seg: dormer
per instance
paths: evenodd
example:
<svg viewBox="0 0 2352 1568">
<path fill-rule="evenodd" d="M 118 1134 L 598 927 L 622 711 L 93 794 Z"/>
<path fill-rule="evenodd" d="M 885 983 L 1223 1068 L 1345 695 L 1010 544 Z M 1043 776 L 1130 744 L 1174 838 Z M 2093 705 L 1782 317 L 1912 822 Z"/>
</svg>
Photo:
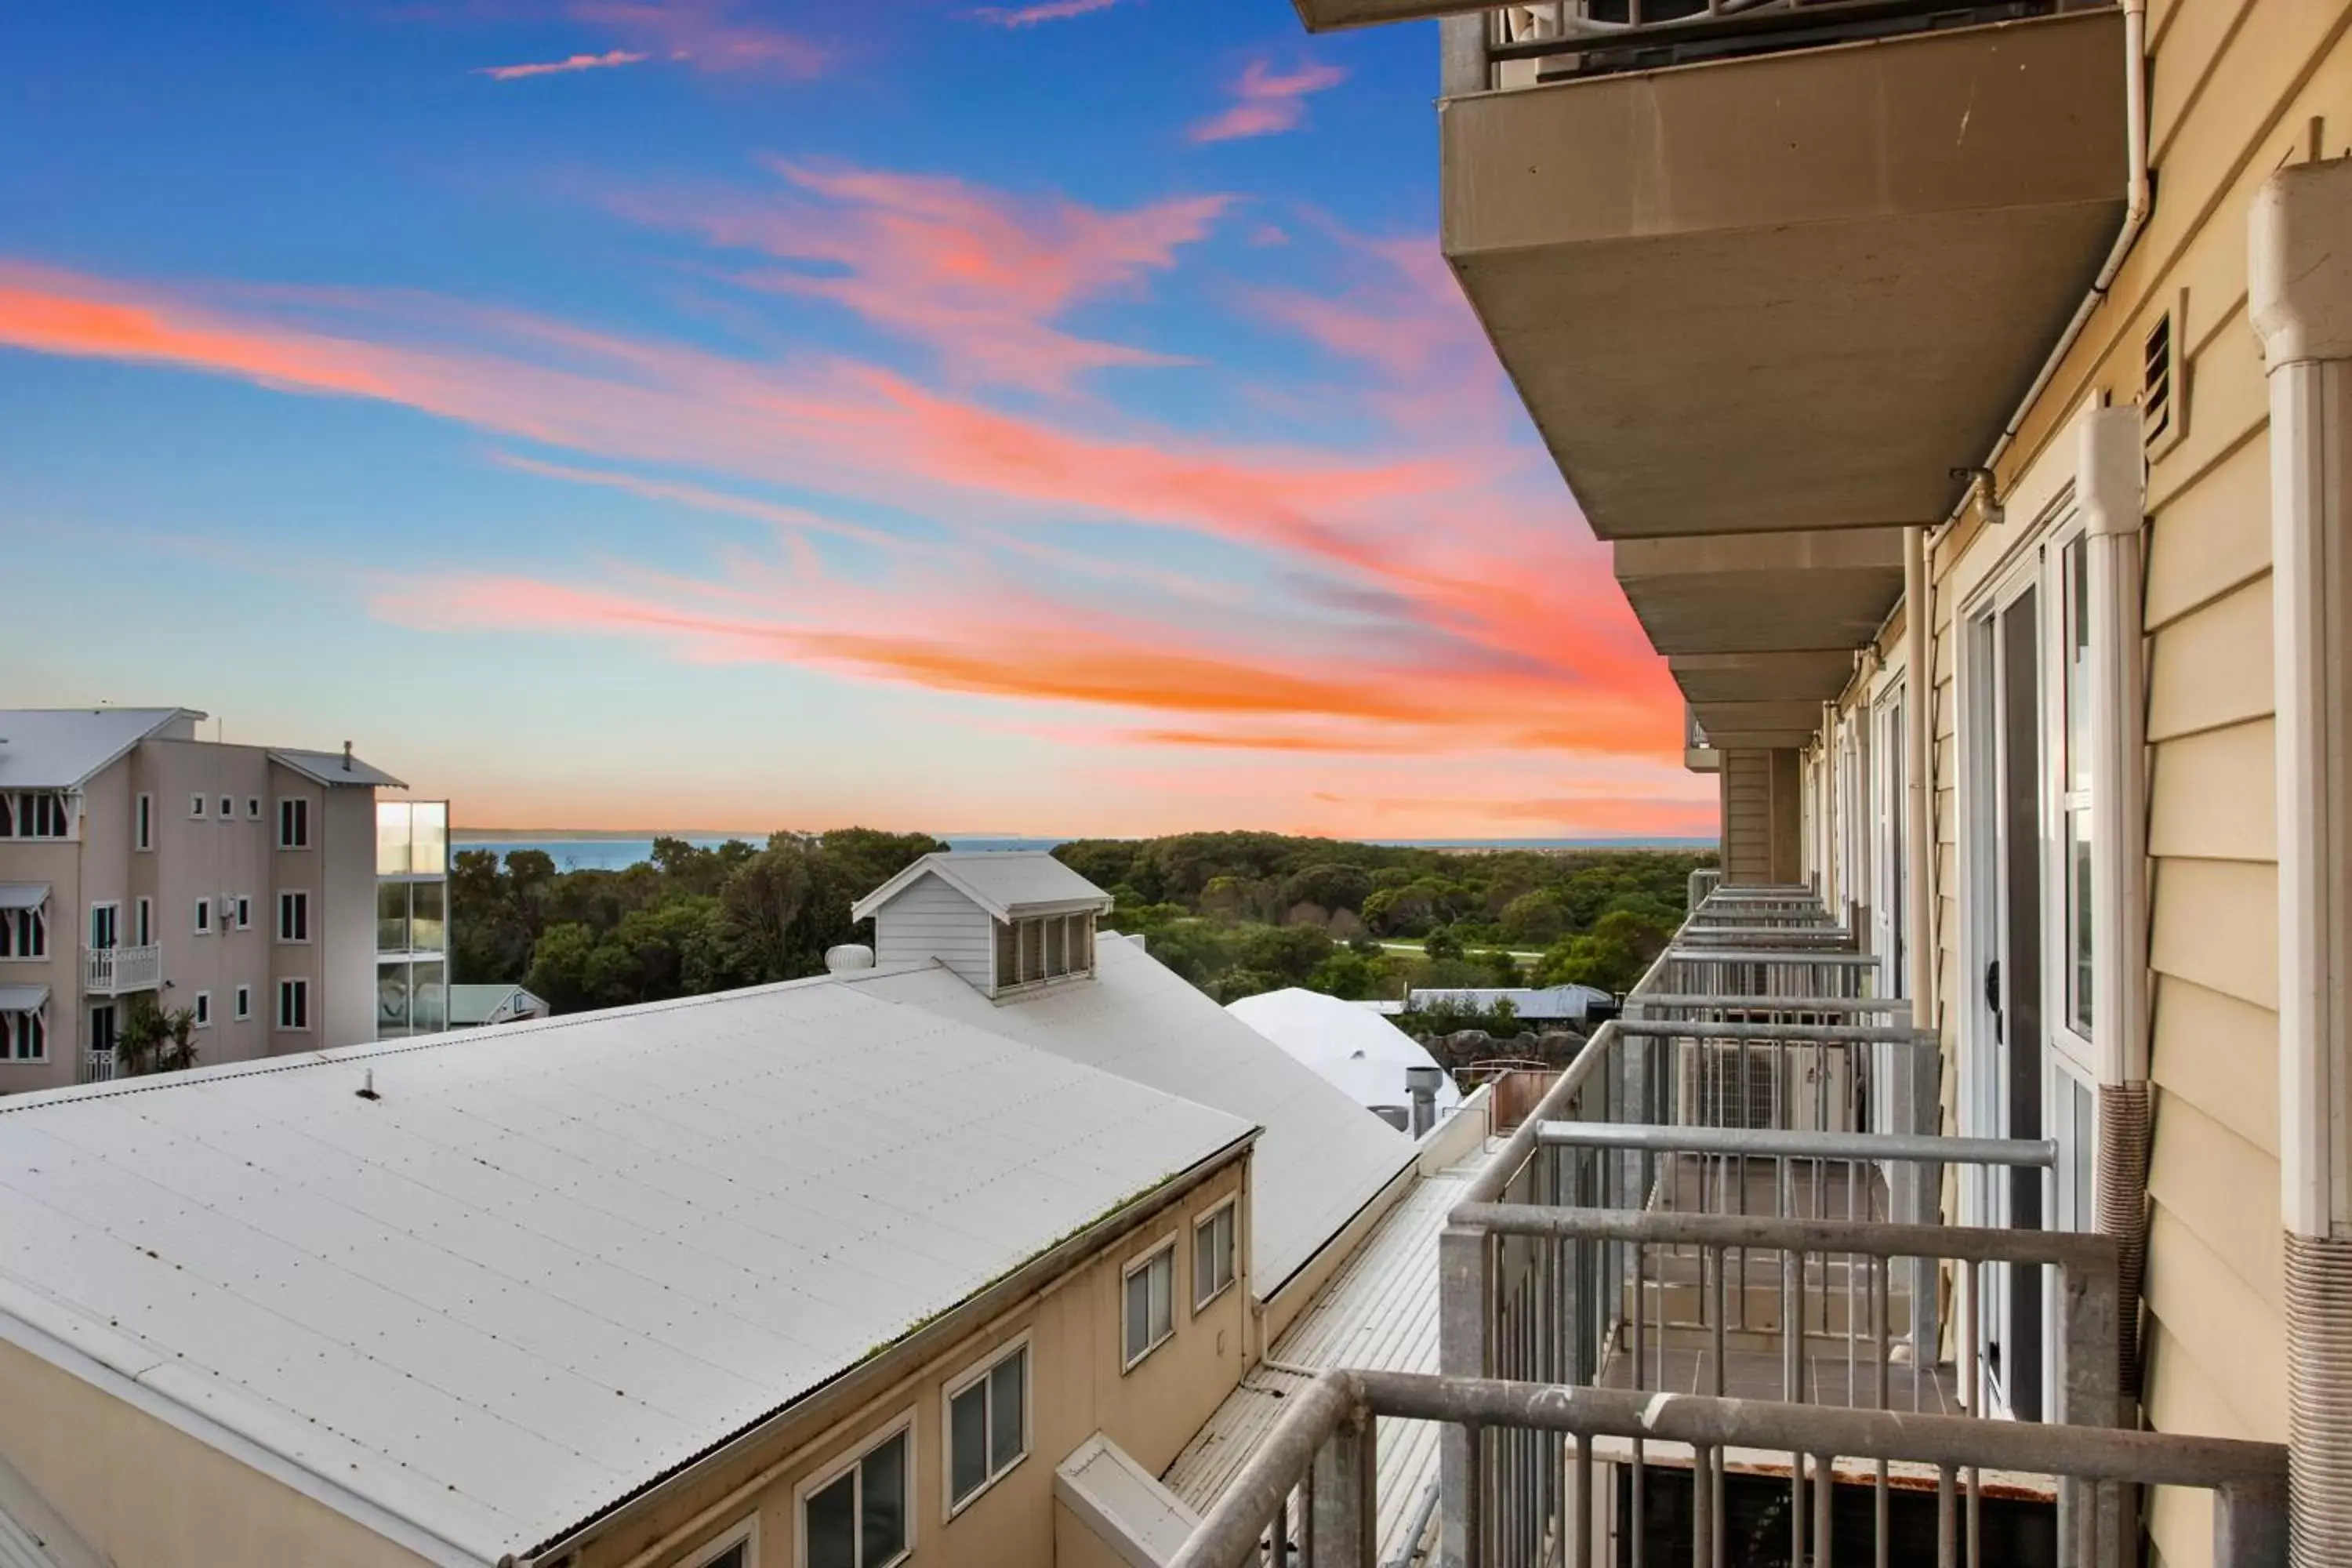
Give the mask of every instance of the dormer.
<svg viewBox="0 0 2352 1568">
<path fill-rule="evenodd" d="M 874 919 L 876 962 L 883 966 L 938 961 L 990 997 L 1005 997 L 1092 976 L 1096 968 L 1095 922 L 1113 907 L 1110 896 L 1045 851 L 937 852 L 919 858 L 853 907 L 854 920 Z"/>
</svg>

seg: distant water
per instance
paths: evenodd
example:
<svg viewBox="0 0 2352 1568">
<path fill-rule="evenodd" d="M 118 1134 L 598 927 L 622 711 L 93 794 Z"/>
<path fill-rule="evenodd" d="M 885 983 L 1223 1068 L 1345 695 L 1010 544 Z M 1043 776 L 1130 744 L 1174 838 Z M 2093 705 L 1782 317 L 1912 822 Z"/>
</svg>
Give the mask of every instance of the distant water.
<svg viewBox="0 0 2352 1568">
<path fill-rule="evenodd" d="M 651 859 L 653 837 L 551 837 L 535 839 L 480 838 L 455 829 L 451 834 L 452 850 L 488 849 L 504 856 L 517 850 L 540 850 L 549 855 L 560 870 L 586 869 L 617 870 Z M 944 836 L 945 841 L 957 849 L 997 850 L 1013 849 L 1051 849 L 1066 840 L 1057 838 L 989 837 Z M 714 847 L 738 837 L 758 846 L 766 842 L 763 835 L 676 835 L 698 847 Z"/>
<path fill-rule="evenodd" d="M 486 838 L 471 836 L 461 829 L 451 832 L 453 849 L 492 849 L 502 855 L 523 848 L 548 853 L 559 869 L 620 869 L 650 859 L 653 837 L 592 837 L 558 836 L 533 839 Z M 1714 838 L 1588 838 L 1423 839 L 1375 841 L 1390 847 L 1462 850 L 1556 850 L 1643 847 L 1680 849 L 1714 848 Z M 940 835 L 952 847 L 964 850 L 1050 849 L 1068 840 L 1063 838 Z M 756 845 L 765 841 L 758 835 L 677 835 L 700 847 L 714 847 L 732 837 L 743 837 Z"/>
</svg>

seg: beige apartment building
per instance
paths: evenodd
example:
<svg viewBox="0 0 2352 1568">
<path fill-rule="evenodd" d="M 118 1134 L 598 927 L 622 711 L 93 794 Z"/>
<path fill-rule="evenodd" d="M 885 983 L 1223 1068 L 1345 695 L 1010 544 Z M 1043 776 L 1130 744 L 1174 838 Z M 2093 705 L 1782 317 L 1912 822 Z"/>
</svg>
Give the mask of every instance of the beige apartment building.
<svg viewBox="0 0 2352 1568">
<path fill-rule="evenodd" d="M 2341 976 L 2352 973 L 2352 697 L 2346 542 L 2352 454 L 2352 13 L 2344 0 L 2138 0 L 1978 5 L 1945 0 L 1576 0 L 1484 9 L 1439 0 L 1296 0 L 1315 30 L 1442 15 L 1443 248 L 1689 707 L 1692 766 L 1718 775 L 1727 881 L 1809 887 L 1940 1044 L 1943 1133 L 2055 1142 L 2049 1180 L 1946 1183 L 1947 1223 L 2112 1234 L 2126 1263 L 2125 1390 L 2147 1428 L 2287 1444 L 2293 1563 L 2352 1563 L 2352 1029 Z M 2043 1416 L 2058 1373 L 2032 1349 L 2053 1306 L 2022 1283 L 1990 1299 L 1984 1331 L 2009 1350 L 1976 1414 Z M 2139 1521 L 2154 1562 L 2284 1561 L 2289 1542 L 2216 1538 L 2207 1493 L 2151 1488 Z"/>
<path fill-rule="evenodd" d="M 140 1004 L 192 1014 L 200 1063 L 223 1063 L 369 1040 L 409 1028 L 412 994 L 423 995 L 436 1027 L 446 938 L 446 808 L 441 803 L 377 802 L 377 791 L 405 786 L 350 753 L 235 744 L 202 738 L 206 716 L 185 709 L 0 710 L 0 1095 L 111 1077 L 115 1043 Z"/>
</svg>

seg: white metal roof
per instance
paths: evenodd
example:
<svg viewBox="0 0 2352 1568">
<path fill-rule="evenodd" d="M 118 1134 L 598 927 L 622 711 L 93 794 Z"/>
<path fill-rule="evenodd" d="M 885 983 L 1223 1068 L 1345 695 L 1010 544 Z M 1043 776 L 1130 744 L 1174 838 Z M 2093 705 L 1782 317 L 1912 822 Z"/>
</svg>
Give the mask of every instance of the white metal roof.
<svg viewBox="0 0 2352 1568">
<path fill-rule="evenodd" d="M 920 858 L 853 906 L 852 919 L 864 921 L 926 875 L 937 875 L 1000 921 L 1029 913 L 1089 910 L 1107 913 L 1113 905 L 1110 896 L 1045 850 L 936 852 Z"/>
<path fill-rule="evenodd" d="M 1417 1041 L 1381 1016 L 1352 1002 L 1293 986 L 1228 1003 L 1226 1010 L 1366 1107 L 1411 1105 L 1406 1069 L 1412 1067 L 1439 1067 L 1434 1058 Z M 1442 1109 L 1459 1105 L 1463 1096 L 1448 1074 L 1437 1088 L 1436 1105 Z"/>
<path fill-rule="evenodd" d="M 1269 1296 L 1412 1158 L 1412 1143 L 1129 941 L 1107 937 L 1097 946 L 1097 975 L 1091 981 L 1054 986 L 994 1004 L 940 965 L 884 973 L 856 982 L 860 988 L 1000 1032 L 1066 1057 L 1241 1117 L 1265 1130 L 1253 1152 L 1252 1281 L 1260 1297 Z"/>
<path fill-rule="evenodd" d="M 1510 1002 L 1518 1019 L 1582 1019 L 1592 1003 L 1607 1004 L 1614 999 L 1608 992 L 1586 985 L 1566 984 L 1542 988 L 1416 988 L 1410 993 L 1409 1006 L 1413 1009 L 1438 1007 L 1493 1007 L 1500 1001 Z"/>
<path fill-rule="evenodd" d="M 44 883 L 0 883 L 0 910 L 37 909 L 47 902 L 51 891 L 50 885 Z"/>
<path fill-rule="evenodd" d="M 0 789 L 74 789 L 150 735 L 178 719 L 199 720 L 205 716 L 186 709 L 0 710 Z"/>
<path fill-rule="evenodd" d="M 0 1335 L 145 1403 L 438 1562 L 484 1564 L 539 1546 L 831 1378 L 1085 1225 L 1249 1136 L 1248 1123 L 1060 1057 L 824 980 L 11 1099 L 0 1115 Z"/>
<path fill-rule="evenodd" d="M 45 984 L 15 984 L 0 985 L 0 1012 L 35 1012 L 47 1002 L 50 988 Z"/>
<path fill-rule="evenodd" d="M 497 1017 L 499 1021 L 522 1015 L 526 1008 L 535 1006 L 542 1016 L 549 1008 L 545 1001 L 517 984 L 456 984 L 446 986 L 447 1016 L 452 1027 L 478 1026 Z"/>
<path fill-rule="evenodd" d="M 320 784 L 332 787 L 353 786 L 406 788 L 404 782 L 355 757 L 348 758 L 343 752 L 277 748 L 268 749 L 271 759 Z"/>
</svg>

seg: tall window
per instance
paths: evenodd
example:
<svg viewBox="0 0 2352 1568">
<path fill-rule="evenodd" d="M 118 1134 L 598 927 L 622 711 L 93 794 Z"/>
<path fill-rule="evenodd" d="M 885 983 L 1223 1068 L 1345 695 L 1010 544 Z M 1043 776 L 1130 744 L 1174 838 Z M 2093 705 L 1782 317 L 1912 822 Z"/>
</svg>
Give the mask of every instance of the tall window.
<svg viewBox="0 0 2352 1568">
<path fill-rule="evenodd" d="M 1028 1349 L 1023 1343 L 948 1389 L 947 1399 L 950 1510 L 961 1508 L 1025 1457 Z"/>
<path fill-rule="evenodd" d="M 278 982 L 278 994 L 277 1027 L 288 1030 L 304 1030 L 309 1028 L 307 979 L 286 979 Z"/>
<path fill-rule="evenodd" d="M 1123 1288 L 1123 1367 L 1131 1368 L 1172 1335 L 1174 1327 L 1172 1309 L 1174 1247 L 1172 1241 L 1145 1259 L 1130 1266 L 1125 1275 Z"/>
<path fill-rule="evenodd" d="M 235 987 L 233 996 L 233 1018 L 242 1021 L 250 1018 L 252 1003 L 250 984 L 239 984 Z"/>
<path fill-rule="evenodd" d="M 2089 602 L 2086 541 L 2079 535 L 2064 548 L 2063 557 L 2064 616 L 2063 683 L 2064 730 L 2061 805 L 2065 884 L 2065 958 L 2068 1024 L 2077 1035 L 2089 1038 L 2094 1018 L 2093 971 L 2095 937 L 2092 909 L 2092 755 Z"/>
<path fill-rule="evenodd" d="M 0 1012 L 0 1061 L 37 1062 L 47 1059 L 47 1023 L 45 1011 L 35 1008 L 19 1011 Z"/>
<path fill-rule="evenodd" d="M 194 930 L 195 934 L 209 934 L 212 930 L 212 900 L 208 899 L 198 899 L 194 904 Z"/>
<path fill-rule="evenodd" d="M 303 849 L 310 847 L 310 826 L 309 801 L 304 798 L 287 797 L 278 799 L 278 847 L 284 849 Z"/>
<path fill-rule="evenodd" d="M 282 942 L 306 942 L 310 940 L 307 891 L 282 891 L 278 894 L 277 940 Z"/>
<path fill-rule="evenodd" d="M 192 818 L 203 818 L 206 813 L 206 797 L 200 793 L 192 795 L 190 805 L 190 815 Z"/>
<path fill-rule="evenodd" d="M 136 798 L 134 820 L 134 844 L 138 850 L 145 851 L 152 849 L 152 795 L 148 794 L 141 794 Z"/>
<path fill-rule="evenodd" d="M 151 944 L 153 941 L 152 903 L 151 899 L 142 895 L 134 902 L 134 943 L 142 946 Z"/>
<path fill-rule="evenodd" d="M 200 1028 L 209 1027 L 212 1022 L 210 994 L 205 992 L 198 992 L 194 995 L 192 1006 L 194 1026 Z"/>
<path fill-rule="evenodd" d="M 908 1556 L 910 1426 L 902 1425 L 821 1485 L 806 1493 L 802 1503 L 805 1568 L 887 1568 Z"/>
<path fill-rule="evenodd" d="M 66 794 L 50 792 L 0 793 L 0 838 L 65 838 L 70 836 L 70 813 Z"/>
<path fill-rule="evenodd" d="M 1196 1223 L 1193 1235 L 1193 1310 L 1198 1311 L 1230 1286 L 1235 1278 L 1235 1203 L 1229 1201 Z"/>
<path fill-rule="evenodd" d="M 46 914 L 42 907 L 37 906 L 0 909 L 0 959 L 37 959 L 47 956 Z"/>
<path fill-rule="evenodd" d="M 112 901 L 92 903 L 89 910 L 89 948 L 102 950 L 114 948 L 119 942 L 119 904 Z"/>
</svg>

